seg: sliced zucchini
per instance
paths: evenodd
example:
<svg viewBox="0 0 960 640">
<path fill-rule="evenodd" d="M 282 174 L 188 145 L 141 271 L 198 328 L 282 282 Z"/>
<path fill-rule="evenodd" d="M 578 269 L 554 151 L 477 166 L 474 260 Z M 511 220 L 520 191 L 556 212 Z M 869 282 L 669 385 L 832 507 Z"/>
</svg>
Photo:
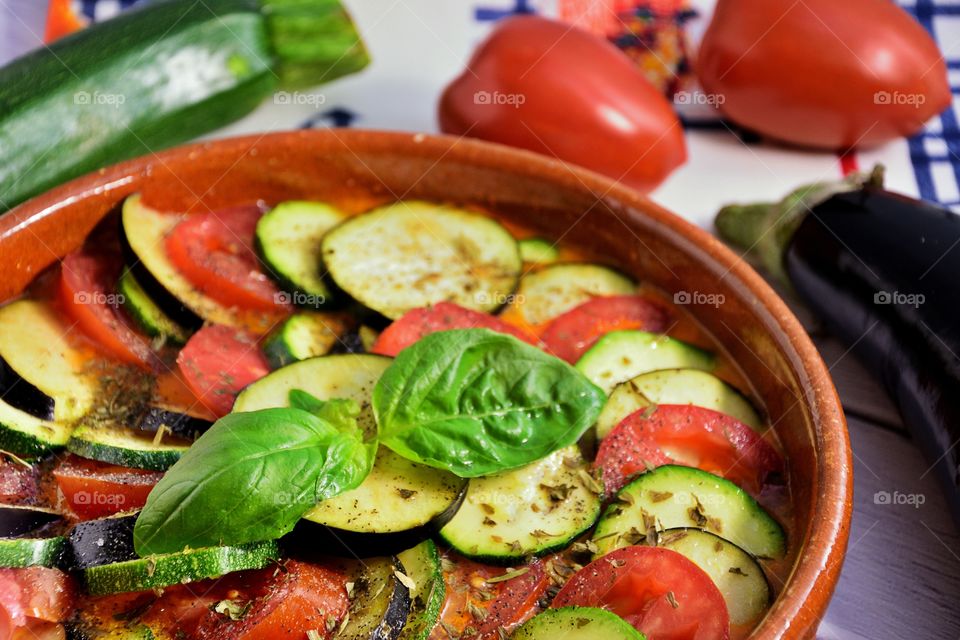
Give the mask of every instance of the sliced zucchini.
<svg viewBox="0 0 960 640">
<path fill-rule="evenodd" d="M 174 410 L 159 406 L 150 406 L 140 417 L 136 425 L 136 429 L 154 434 L 163 429 L 176 436 L 192 441 L 196 439 L 212 426 L 212 422 L 208 419 L 195 416 L 178 410 Z"/>
<path fill-rule="evenodd" d="M 771 599 L 771 590 L 762 568 L 751 555 L 736 545 L 713 534 L 697 529 L 672 529 L 662 533 L 659 538 L 658 545 L 678 552 L 690 559 L 708 574 L 721 592 L 727 605 L 732 625 L 754 625 L 769 607 Z"/>
<path fill-rule="evenodd" d="M 735 388 L 710 373 L 696 369 L 666 369 L 642 374 L 616 386 L 610 394 L 596 424 L 598 438 L 603 438 L 627 416 L 652 404 L 689 404 L 717 411 L 735 418 L 756 430 L 761 430 L 763 422 L 751 403 Z"/>
<path fill-rule="evenodd" d="M 118 292 L 121 296 L 123 307 L 141 330 L 150 337 L 160 339 L 172 344 L 181 345 L 185 343 L 189 337 L 189 332 L 171 319 L 163 311 L 146 293 L 136 279 L 132 272 L 128 269 L 123 272 L 117 286 Z"/>
<path fill-rule="evenodd" d="M 162 433 L 152 434 L 112 425 L 85 425 L 79 427 L 74 431 L 67 444 L 67 450 L 82 457 L 118 465 L 148 470 L 163 471 L 172 466 L 189 447 L 190 443 L 182 439 Z"/>
<path fill-rule="evenodd" d="M 525 322 L 535 325 L 546 322 L 596 296 L 628 295 L 636 293 L 636 283 L 626 276 L 612 269 L 600 265 L 576 263 L 564 263 L 545 267 L 524 276 L 521 280 L 507 313 L 518 313 Z"/>
<path fill-rule="evenodd" d="M 463 505 L 453 518 L 440 532 L 441 538 L 462 554 L 475 559 L 507 565 L 530 555 L 542 555 L 566 546 L 595 523 L 602 505 L 596 485 L 589 476 L 588 467 L 575 445 L 555 452 L 532 464 L 502 473 L 470 480 Z"/>
<path fill-rule="evenodd" d="M 121 242 L 129 269 L 145 292 L 169 318 L 181 326 L 191 330 L 199 329 L 204 321 L 231 326 L 237 326 L 237 315 L 232 310 L 200 292 L 176 269 L 167 256 L 165 248 L 165 238 L 181 220 L 183 216 L 157 211 L 143 204 L 138 193 L 127 198 L 123 205 Z"/>
<path fill-rule="evenodd" d="M 263 568 L 279 558 L 279 550 L 276 541 L 267 541 L 232 547 L 210 547 L 154 556 L 88 568 L 81 573 L 88 592 L 93 595 L 101 595 L 141 591 L 220 576 L 237 571 Z"/>
<path fill-rule="evenodd" d="M 409 310 L 447 301 L 480 311 L 491 311 L 502 305 L 515 288 L 522 268 L 517 242 L 498 222 L 485 216 L 449 206 L 417 201 L 408 201 L 386 206 L 349 219 L 325 235 L 322 244 L 323 261 L 336 284 L 361 304 L 391 319 L 396 319 Z"/>
<path fill-rule="evenodd" d="M 649 538 L 650 533 L 677 528 L 698 528 L 720 536 L 754 555 L 763 558 L 781 558 L 786 553 L 786 538 L 782 527 L 749 495 L 732 482 L 696 468 L 674 465 L 665 465 L 643 474 L 619 491 L 615 503 L 609 506 L 598 522 L 593 538 L 598 550 L 596 557 Z"/>
<path fill-rule="evenodd" d="M 234 412 L 253 411 L 266 408 L 288 406 L 289 392 L 294 389 L 300 389 L 322 400 L 340 398 L 355 400 L 362 407 L 358 421 L 366 435 L 376 434 L 376 425 L 370 405 L 371 394 L 382 373 L 393 360 L 384 356 L 361 354 L 343 354 L 313 358 L 289 365 L 271 373 L 248 386 L 238 395 L 233 408 Z"/>
<path fill-rule="evenodd" d="M 62 520 L 63 516 L 59 513 L 51 509 L 24 505 L 18 505 L 0 504 L 0 537 L 16 537 L 38 532 Z"/>
<path fill-rule="evenodd" d="M 330 552 L 334 550 L 349 556 L 364 557 L 393 553 L 410 547 L 431 536 L 452 518 L 459 508 L 465 493 L 466 481 L 452 474 L 409 461 L 384 447 L 380 447 L 370 473 L 357 488 L 319 503 L 308 512 L 289 538 L 289 544 L 310 548 L 322 548 Z"/>
<path fill-rule="evenodd" d="M 51 567 L 59 567 L 63 565 L 67 547 L 66 538 L 58 536 L 53 537 L 35 538 L 0 538 L 0 567 L 23 568 L 34 566 Z"/>
<path fill-rule="evenodd" d="M 609 333 L 598 340 L 580 359 L 575 365 L 577 369 L 609 395 L 616 385 L 632 379 L 641 374 L 663 369 L 690 368 L 711 371 L 715 366 L 714 355 L 688 343 L 666 336 L 637 330 L 624 330 Z"/>
<path fill-rule="evenodd" d="M 268 336 L 262 345 L 262 349 L 271 367 L 277 369 L 297 361 L 325 355 L 333 349 L 347 329 L 344 321 L 340 317 L 319 313 L 300 312 L 295 314 L 284 320 L 278 328 Z"/>
<path fill-rule="evenodd" d="M 547 609 L 526 622 L 513 633 L 512 640 L 598 640 L 645 640 L 645 635 L 638 631 L 621 617 L 604 609 L 588 607 L 563 607 Z"/>
<path fill-rule="evenodd" d="M 133 530 L 138 513 L 128 513 L 92 520 L 78 522 L 67 536 L 69 543 L 73 568 L 80 569 L 132 560 L 137 557 L 133 541 Z"/>
<path fill-rule="evenodd" d="M 255 242 L 258 253 L 267 271 L 277 280 L 280 287 L 289 293 L 295 305 L 316 309 L 334 306 L 337 302 L 333 292 L 323 279 L 323 267 L 321 253 L 321 241 L 327 231 L 341 222 L 346 214 L 331 206 L 323 203 L 304 201 L 290 201 L 279 204 L 260 218 L 256 227 Z"/>
<path fill-rule="evenodd" d="M 348 583 L 353 583 L 349 593 L 350 607 L 344 622 L 336 635 L 337 640 L 397 640 L 407 620 L 410 611 L 411 601 L 408 587 L 403 583 L 409 581 L 400 562 L 394 557 L 383 557 L 354 563 Z"/>
<path fill-rule="evenodd" d="M 535 237 L 521 240 L 518 242 L 521 258 L 526 263 L 545 264 L 549 264 L 557 261 L 559 257 L 559 251 L 554 243 L 542 238 Z"/>
<path fill-rule="evenodd" d="M 39 419 L 0 400 L 0 449 L 21 456 L 39 456 L 49 451 L 59 449 L 66 445 L 73 430 L 72 425 Z"/>
<path fill-rule="evenodd" d="M 36 417 L 59 422 L 71 422 L 85 415 L 93 406 L 99 387 L 98 379 L 88 368 L 88 356 L 73 346 L 72 329 L 63 323 L 50 305 L 34 300 L 21 300 L 0 308 L 0 356 L 12 371 L 34 388 L 29 394 L 38 391 L 51 399 L 52 413 Z M 26 393 L 27 387 L 15 384 L 4 393 L 2 400 L 17 408 L 17 391 L 22 388 Z"/>
<path fill-rule="evenodd" d="M 400 640 L 428 640 L 433 629 L 437 625 L 446 595 L 446 589 L 443 577 L 441 559 L 437 548 L 433 541 L 428 539 L 413 548 L 398 554 L 398 558 L 403 566 L 404 572 L 410 579 L 413 585 L 410 589 L 411 606 L 407 620 L 399 637 Z"/>
</svg>

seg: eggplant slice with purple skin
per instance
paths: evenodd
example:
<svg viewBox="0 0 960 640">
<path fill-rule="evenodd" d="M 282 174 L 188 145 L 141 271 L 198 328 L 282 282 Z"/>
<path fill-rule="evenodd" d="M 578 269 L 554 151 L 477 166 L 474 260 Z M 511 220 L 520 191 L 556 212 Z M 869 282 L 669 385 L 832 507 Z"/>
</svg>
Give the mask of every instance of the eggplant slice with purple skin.
<svg viewBox="0 0 960 640">
<path fill-rule="evenodd" d="M 853 176 L 845 182 L 801 187 L 779 203 L 724 207 L 715 223 L 722 237 L 760 261 L 769 271 L 787 282 L 833 333 L 852 346 L 855 353 L 881 380 L 923 450 L 943 488 L 955 520 L 960 523 L 960 387 L 960 323 L 956 320 L 960 295 L 960 215 L 943 208 L 882 189 L 880 168 L 868 176 Z"/>
</svg>

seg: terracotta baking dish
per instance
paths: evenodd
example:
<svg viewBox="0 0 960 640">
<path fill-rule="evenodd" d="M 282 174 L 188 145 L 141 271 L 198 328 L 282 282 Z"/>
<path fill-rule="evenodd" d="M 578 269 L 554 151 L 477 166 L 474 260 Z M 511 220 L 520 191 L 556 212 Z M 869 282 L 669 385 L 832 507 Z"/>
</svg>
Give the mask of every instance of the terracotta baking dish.
<svg viewBox="0 0 960 640">
<path fill-rule="evenodd" d="M 116 208 L 125 196 L 139 191 L 152 206 L 184 211 L 203 210 L 259 200 L 318 199 L 353 204 L 399 198 L 418 198 L 484 205 L 545 235 L 581 247 L 590 254 L 670 293 L 682 290 L 723 294 L 726 303 L 691 307 L 693 314 L 739 364 L 768 413 L 787 453 L 797 523 L 790 542 L 791 574 L 778 599 L 752 637 L 759 638 L 812 638 L 839 576 L 848 537 L 852 499 L 851 451 L 840 402 L 823 361 L 793 314 L 753 270 L 712 236 L 666 211 L 639 194 L 598 175 L 535 155 L 481 142 L 399 133 L 330 130 L 280 133 L 197 144 L 123 163 L 69 183 L 20 206 L 0 219 L 0 302 L 15 296 L 39 272 L 78 245 L 101 218 Z"/>
</svg>

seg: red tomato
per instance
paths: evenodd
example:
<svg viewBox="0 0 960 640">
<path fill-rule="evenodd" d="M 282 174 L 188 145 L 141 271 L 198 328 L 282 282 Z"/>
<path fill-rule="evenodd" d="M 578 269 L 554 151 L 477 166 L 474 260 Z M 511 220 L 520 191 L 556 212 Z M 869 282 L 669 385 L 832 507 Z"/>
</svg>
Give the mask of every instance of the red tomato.
<svg viewBox="0 0 960 640">
<path fill-rule="evenodd" d="M 13 504 L 26 501 L 36 496 L 39 488 L 38 483 L 38 473 L 36 467 L 26 466 L 0 453 L 0 503 L 9 503 Z"/>
<path fill-rule="evenodd" d="M 280 571 L 274 568 L 232 575 L 227 578 L 226 596 L 240 607 L 247 607 L 247 612 L 238 620 L 231 620 L 228 616 L 207 608 L 200 618 L 194 636 L 198 640 L 218 640 L 224 638 L 235 640 L 276 640 L 287 639 L 306 640 L 308 631 L 315 630 L 325 638 L 334 635 L 338 624 L 349 609 L 345 576 L 339 572 L 316 564 L 288 560 Z"/>
<path fill-rule="evenodd" d="M 541 560 L 526 565 L 528 572 L 506 581 L 487 583 L 488 579 L 502 576 L 506 570 L 502 567 L 495 567 L 479 563 L 449 552 L 445 555 L 444 574 L 446 593 L 439 623 L 431 633 L 430 640 L 448 640 L 451 632 L 459 636 L 470 626 L 477 631 L 472 635 L 463 635 L 464 640 L 499 640 L 498 626 L 508 631 L 530 618 L 538 611 L 538 601 L 545 596 L 550 583 Z M 484 612 L 482 621 L 473 614 L 478 610 Z"/>
<path fill-rule="evenodd" d="M 163 472 L 149 471 L 118 466 L 69 455 L 53 471 L 54 478 L 69 507 L 80 520 L 94 519 L 140 508 L 145 504 L 147 496 L 153 487 L 163 476 Z"/>
<path fill-rule="evenodd" d="M 653 332 L 663 332 L 668 326 L 668 315 L 662 307 L 640 296 L 611 296 L 594 298 L 555 318 L 548 326 L 541 336 L 548 351 L 570 363 L 575 363 L 600 337 L 609 332 L 618 330 L 637 329 Z"/>
<path fill-rule="evenodd" d="M 730 120 L 769 137 L 802 146 L 832 149 L 869 146 L 917 132 L 929 118 L 945 109 L 952 99 L 945 66 L 939 48 L 922 27 L 902 9 L 888 0 L 766 0 L 720 0 L 700 46 L 696 70 L 706 93 L 716 96 L 719 109 Z"/>
<path fill-rule="evenodd" d="M 683 130 L 671 105 L 622 52 L 604 39 L 570 25 L 535 16 L 519 16 L 503 20 L 474 53 L 465 71 L 446 88 L 439 103 L 439 125 L 445 133 L 480 138 L 542 153 L 603 173 L 642 191 L 651 190 L 687 159 Z"/>
<path fill-rule="evenodd" d="M 119 308 L 120 300 L 114 292 L 114 287 L 120 274 L 121 266 L 119 256 L 104 253 L 96 254 L 82 250 L 65 256 L 62 262 L 60 289 L 64 305 L 68 313 L 88 337 L 110 355 L 126 363 L 146 368 L 157 368 L 159 361 L 148 340 L 128 325 Z"/>
<path fill-rule="evenodd" d="M 246 386 L 269 373 L 269 366 L 252 336 L 240 330 L 218 325 L 203 327 L 191 337 L 178 355 L 177 362 L 183 378 L 200 402 L 219 418 L 230 412 L 237 393 Z"/>
<path fill-rule="evenodd" d="M 731 480 L 756 497 L 769 475 L 783 471 L 782 459 L 775 449 L 750 427 L 723 413 L 691 405 L 660 405 L 652 410 L 642 409 L 626 417 L 601 441 L 594 466 L 600 469 L 606 490 L 610 493 L 616 492 L 634 476 L 649 468 L 667 464 L 678 464 L 696 467 Z"/>
<path fill-rule="evenodd" d="M 622 617 L 650 640 L 726 640 L 729 636 L 729 617 L 725 601 L 710 577 L 692 561 L 672 550 L 656 547 L 634 546 L 616 550 L 596 560 L 579 571 L 568 581 L 553 600 L 551 607 L 577 606 L 602 607 Z"/>
<path fill-rule="evenodd" d="M 206 295 L 227 306 L 256 309 L 273 310 L 284 304 L 280 292 L 271 279 L 263 272 L 253 247 L 256 224 L 263 213 L 257 206 L 247 206 L 189 216 L 175 227 L 166 240 L 166 250 L 171 261 L 190 282 Z"/>
<path fill-rule="evenodd" d="M 73 615 L 75 595 L 75 586 L 71 578 L 65 573 L 59 570 L 42 567 L 0 569 L 0 638 L 10 638 L 15 630 L 27 627 L 35 622 L 57 622 L 69 619 Z"/>
<path fill-rule="evenodd" d="M 536 339 L 491 315 L 461 307 L 450 302 L 442 302 L 433 306 L 411 310 L 387 327 L 380 335 L 371 349 L 372 353 L 394 357 L 403 349 L 432 333 L 446 330 L 476 328 L 485 328 L 508 334 L 530 343 L 535 343 Z"/>
</svg>

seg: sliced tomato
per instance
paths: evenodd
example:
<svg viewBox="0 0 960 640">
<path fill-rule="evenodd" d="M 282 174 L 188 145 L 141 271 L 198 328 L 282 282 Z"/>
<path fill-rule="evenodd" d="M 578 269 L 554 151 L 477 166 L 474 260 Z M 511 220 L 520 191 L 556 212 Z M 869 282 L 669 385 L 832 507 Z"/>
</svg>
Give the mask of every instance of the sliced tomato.
<svg viewBox="0 0 960 640">
<path fill-rule="evenodd" d="M 20 503 L 35 497 L 39 489 L 37 469 L 12 459 L 0 452 L 0 503 Z"/>
<path fill-rule="evenodd" d="M 491 315 L 462 307 L 453 303 L 442 302 L 433 306 L 411 310 L 387 327 L 380 335 L 371 349 L 372 353 L 395 357 L 400 351 L 416 342 L 425 336 L 435 332 L 455 329 L 484 328 L 511 335 L 529 343 L 536 343 L 536 338 L 509 324 Z"/>
<path fill-rule="evenodd" d="M 64 306 L 68 313 L 86 335 L 107 354 L 123 362 L 150 369 L 158 368 L 159 360 L 148 339 L 137 332 L 128 324 L 119 307 L 121 300 L 114 290 L 122 265 L 118 255 L 110 253 L 98 253 L 82 250 L 68 255 L 63 259 L 61 268 L 60 291 Z"/>
<path fill-rule="evenodd" d="M 3 638 L 10 638 L 15 630 L 26 627 L 35 622 L 58 622 L 71 618 L 74 610 L 76 588 L 70 576 L 60 570 L 42 567 L 31 567 L 27 568 L 0 568 L 0 632 L 6 627 L 8 632 Z"/>
<path fill-rule="evenodd" d="M 430 636 L 431 640 L 448 640 L 451 636 L 474 640 L 496 640 L 501 637 L 497 629 L 501 627 L 508 631 L 533 616 L 538 610 L 538 601 L 545 596 L 550 583 L 542 562 L 537 561 L 525 566 L 525 572 L 507 580 L 497 581 L 505 575 L 506 569 L 483 564 L 467 559 L 449 551 L 444 557 L 443 568 L 446 593 L 439 623 Z M 468 628 L 474 629 L 473 634 L 463 635 Z"/>
<path fill-rule="evenodd" d="M 675 551 L 657 547 L 633 546 L 616 550 L 591 563 L 572 576 L 553 600 L 551 607 L 580 606 L 605 608 L 622 617 L 650 640 L 726 640 L 729 636 L 729 615 L 723 597 L 709 576 L 693 562 Z"/>
<path fill-rule="evenodd" d="M 90 460 L 69 454 L 53 471 L 53 476 L 67 504 L 77 517 L 82 520 L 93 519 L 139 508 L 143 506 L 150 491 L 163 475 L 162 472 L 133 469 Z"/>
<path fill-rule="evenodd" d="M 203 328 L 193 334 L 178 356 L 177 363 L 185 381 L 198 400 L 219 418 L 230 412 L 237 393 L 249 384 L 266 375 L 270 369 L 253 336 L 241 330 L 213 324 Z"/>
<path fill-rule="evenodd" d="M 256 225 L 263 211 L 257 206 L 244 206 L 188 216 L 173 229 L 166 239 L 166 251 L 172 263 L 201 292 L 227 306 L 254 309 L 272 310 L 283 305 L 283 298 L 273 281 L 263 272 L 253 247 Z"/>
<path fill-rule="evenodd" d="M 603 335 L 612 331 L 634 329 L 660 333 L 667 329 L 669 320 L 666 310 L 659 305 L 641 296 L 611 296 L 594 298 L 555 318 L 541 335 L 547 350 L 570 363 L 574 363 Z"/>
<path fill-rule="evenodd" d="M 346 588 L 346 577 L 338 571 L 318 564 L 294 561 L 288 561 L 281 569 L 273 568 L 231 575 L 224 580 L 227 584 L 226 596 L 234 613 L 242 611 L 243 615 L 230 617 L 227 609 L 221 612 L 208 608 L 199 619 L 194 636 L 198 640 L 218 640 L 224 638 L 235 640 L 278 640 L 285 639 L 306 640 L 308 631 L 315 631 L 325 638 L 334 635 L 340 622 L 349 609 L 349 601 Z"/>
<path fill-rule="evenodd" d="M 779 453 L 750 427 L 723 413 L 691 405 L 660 405 L 652 409 L 642 409 L 630 415 L 618 424 L 601 442 L 594 465 L 600 469 L 607 493 L 616 492 L 635 475 L 648 469 L 665 464 L 678 464 L 696 467 L 731 480 L 756 497 L 770 476 L 783 471 L 783 462 Z"/>
</svg>

